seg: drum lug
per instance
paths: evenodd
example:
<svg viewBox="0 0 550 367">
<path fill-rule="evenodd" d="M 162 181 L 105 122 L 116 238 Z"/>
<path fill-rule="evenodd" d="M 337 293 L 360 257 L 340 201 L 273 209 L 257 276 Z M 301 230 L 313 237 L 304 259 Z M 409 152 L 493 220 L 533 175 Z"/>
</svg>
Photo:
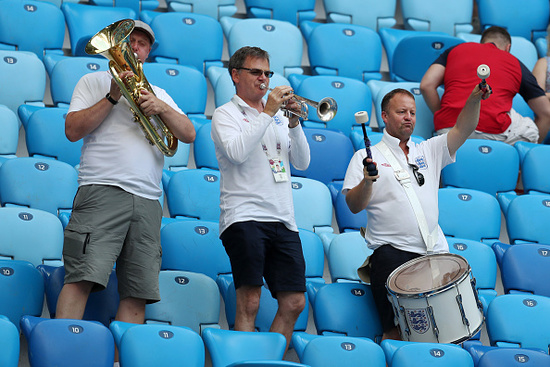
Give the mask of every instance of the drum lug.
<svg viewBox="0 0 550 367">
<path fill-rule="evenodd" d="M 476 287 L 476 280 L 475 278 L 471 278 L 471 284 L 472 288 L 475 298 L 478 309 L 483 312 L 483 305 L 478 296 L 478 293 Z"/>
<path fill-rule="evenodd" d="M 406 325 L 405 330 L 404 330 L 408 337 L 411 334 L 408 322 L 405 312 L 405 308 L 402 306 L 399 307 L 399 312 L 403 315 L 403 319 Z"/>
<path fill-rule="evenodd" d="M 460 311 L 463 323 L 469 328 L 470 324 L 469 321 L 466 316 L 462 301 L 462 297 L 460 294 L 456 296 L 456 300 Z"/>
<path fill-rule="evenodd" d="M 433 333 L 434 333 L 437 340 L 439 341 L 439 332 L 435 319 L 432 306 L 429 306 L 427 309 L 428 314 L 430 318 L 430 320 L 433 326 Z"/>
</svg>

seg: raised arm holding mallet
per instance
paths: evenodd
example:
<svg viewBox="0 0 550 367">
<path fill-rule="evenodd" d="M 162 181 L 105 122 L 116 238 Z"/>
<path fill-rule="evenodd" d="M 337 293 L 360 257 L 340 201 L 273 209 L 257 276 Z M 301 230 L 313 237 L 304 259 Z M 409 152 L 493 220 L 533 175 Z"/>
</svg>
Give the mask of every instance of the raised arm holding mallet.
<svg viewBox="0 0 550 367">
<path fill-rule="evenodd" d="M 367 111 L 360 111 L 355 114 L 355 119 L 357 123 L 361 125 L 363 133 L 367 157 L 363 160 L 363 164 L 366 168 L 370 176 L 374 176 L 378 175 L 378 171 L 376 167 L 376 164 L 372 162 L 372 155 L 370 148 L 371 144 L 369 139 L 367 135 L 366 128 L 365 126 L 369 119 Z M 371 159 L 369 163 L 367 159 Z M 377 180 L 372 180 L 375 181 Z"/>
</svg>

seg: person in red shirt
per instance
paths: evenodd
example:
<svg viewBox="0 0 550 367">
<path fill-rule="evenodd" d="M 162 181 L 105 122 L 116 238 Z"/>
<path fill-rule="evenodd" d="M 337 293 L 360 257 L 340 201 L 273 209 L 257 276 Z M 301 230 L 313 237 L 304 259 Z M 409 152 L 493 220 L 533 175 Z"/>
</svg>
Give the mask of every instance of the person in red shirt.
<svg viewBox="0 0 550 367">
<path fill-rule="evenodd" d="M 483 32 L 480 43 L 469 42 L 457 45 L 448 49 L 440 55 L 429 68 L 423 77 L 420 88 L 425 101 L 434 114 L 434 126 L 437 134 L 445 133 L 454 125 L 461 110 L 471 91 L 464 86 L 480 81 L 476 71 L 480 64 L 487 64 L 491 70 L 486 82 L 491 85 L 493 94 L 491 98 L 482 102 L 480 120 L 475 132 L 469 137 L 503 141 L 510 144 L 520 141 L 540 142 L 545 138 L 550 128 L 550 102 L 529 69 L 510 53 L 511 38 L 507 30 L 494 25 Z M 512 108 L 513 97 L 519 93 L 535 113 L 535 121 L 520 115 Z M 437 89 L 440 85 L 444 85 L 444 92 L 440 100 Z"/>
</svg>

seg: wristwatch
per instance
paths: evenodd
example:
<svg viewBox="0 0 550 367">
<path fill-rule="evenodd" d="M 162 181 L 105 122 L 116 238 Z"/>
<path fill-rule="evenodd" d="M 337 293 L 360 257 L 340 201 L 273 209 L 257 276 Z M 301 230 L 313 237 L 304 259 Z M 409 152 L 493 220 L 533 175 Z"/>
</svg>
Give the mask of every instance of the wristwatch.
<svg viewBox="0 0 550 367">
<path fill-rule="evenodd" d="M 114 105 L 118 104 L 118 101 L 114 100 L 111 96 L 110 93 L 107 93 L 105 97 L 110 103 Z"/>
</svg>

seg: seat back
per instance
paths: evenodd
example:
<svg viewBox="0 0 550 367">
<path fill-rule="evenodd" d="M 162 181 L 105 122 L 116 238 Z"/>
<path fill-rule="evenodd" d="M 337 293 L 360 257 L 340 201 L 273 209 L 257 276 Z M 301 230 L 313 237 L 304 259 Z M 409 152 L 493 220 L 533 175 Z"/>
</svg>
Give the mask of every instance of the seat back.
<svg viewBox="0 0 550 367">
<path fill-rule="evenodd" d="M 550 246 L 546 245 L 532 244 L 516 244 L 508 248 L 504 254 L 502 261 L 501 270 L 503 287 L 506 293 L 523 292 L 549 297 L 550 295 L 550 286 L 546 280 L 550 272 Z"/>
<path fill-rule="evenodd" d="M 473 1 L 465 0 L 454 1 L 448 4 L 435 0 L 401 0 L 401 7 L 405 28 L 417 31 L 431 31 L 444 32 L 452 36 L 456 36 L 459 32 L 470 33 L 473 29 L 472 23 Z"/>
<path fill-rule="evenodd" d="M 396 348 L 391 356 L 391 366 L 400 367 L 411 367 L 419 365 L 429 366 L 470 367 L 474 366 L 473 360 L 470 354 L 464 349 L 458 346 L 450 344 L 428 343 L 404 343 Z M 386 353 L 386 360 L 390 360 L 386 351 L 387 345 L 399 341 L 390 340 L 382 342 L 382 347 Z"/>
<path fill-rule="evenodd" d="M 19 331 L 17 328 L 6 316 L 0 315 L 0 336 L 3 341 L 2 346 L 0 346 L 0 365 L 8 367 L 17 367 L 19 362 L 20 346 L 20 338 Z"/>
<path fill-rule="evenodd" d="M 496 348 L 498 349 L 489 350 L 481 356 L 476 367 L 490 367 L 513 366 L 537 366 L 550 365 L 550 355 L 545 353 L 522 348 L 523 349 L 515 348 Z"/>
<path fill-rule="evenodd" d="M 245 3 L 248 17 L 265 18 L 278 19 L 276 20 L 286 21 L 294 25 L 298 25 L 303 21 L 312 20 L 316 18 L 315 8 L 316 0 L 280 0 L 275 2 L 264 0 L 244 0 Z"/>
<path fill-rule="evenodd" d="M 354 231 L 339 234 L 331 241 L 327 256 L 330 275 L 333 283 L 340 281 L 349 281 L 362 282 L 357 273 L 357 269 L 363 264 L 367 257 L 372 254 L 373 250 L 369 249 L 365 240 L 361 235 L 359 231 Z"/>
<path fill-rule="evenodd" d="M 145 316 L 146 323 L 164 323 L 176 326 L 185 326 L 200 334 L 205 327 L 219 327 L 220 305 L 220 296 L 218 288 L 215 281 L 209 277 L 203 274 L 183 271 L 161 270 L 159 277 L 159 281 L 161 300 L 158 302 L 146 305 Z"/>
<path fill-rule="evenodd" d="M 168 0 L 167 3 L 169 11 L 180 12 L 189 12 L 207 15 L 212 17 L 218 20 L 222 17 L 226 16 L 231 17 L 236 13 L 237 9 L 235 5 L 235 0 Z"/>
<path fill-rule="evenodd" d="M 31 263 L 36 266 L 46 263 L 46 264 L 62 265 L 63 234 L 63 228 L 58 217 L 48 212 L 36 209 L 9 207 L 2 207 L 0 211 L 0 257 L 16 260 L 23 260 Z"/>
<path fill-rule="evenodd" d="M 521 174 L 524 191 L 528 193 L 532 191 L 550 194 L 550 174 L 544 165 L 547 161 L 547 159 L 550 155 L 550 146 L 544 145 L 540 145 L 532 149 L 526 154 L 521 166 Z"/>
<path fill-rule="evenodd" d="M 335 204 L 334 202 L 335 217 L 340 233 L 347 231 L 359 231 L 361 227 L 366 227 L 367 223 L 367 215 L 366 210 L 362 210 L 361 212 L 357 213 L 352 213 L 347 204 L 345 199 L 345 195 L 340 190 L 337 194 Z"/>
<path fill-rule="evenodd" d="M 19 134 L 20 124 L 16 113 L 4 105 L 0 105 L 0 156 L 4 156 L 15 157 L 17 150 L 19 139 Z"/>
<path fill-rule="evenodd" d="M 206 123 L 201 127 L 200 127 L 196 133 L 196 136 L 193 147 L 194 149 L 194 154 L 195 164 L 197 168 L 206 168 L 215 170 L 219 170 L 218 162 L 216 156 L 215 149 L 215 145 L 212 139 L 211 134 L 211 123 Z"/>
<path fill-rule="evenodd" d="M 327 23 L 315 27 L 306 39 L 309 59 L 313 75 L 336 75 L 360 80 L 365 82 L 372 79 L 381 80 L 380 70 L 382 57 L 382 43 L 377 32 L 369 28 L 352 24 Z"/>
<path fill-rule="evenodd" d="M 3 206 L 24 206 L 49 212 L 57 216 L 60 210 L 70 210 L 77 190 L 77 172 L 74 167 L 62 161 L 29 157 L 21 157 L 8 160 L 0 167 L 0 182 L 1 202 Z"/>
<path fill-rule="evenodd" d="M 20 1 L 14 0 L 0 2 L 0 48 L 5 49 L 34 52 L 41 60 L 45 53 L 54 53 L 63 54 L 62 50 L 65 33 L 65 20 L 62 11 L 56 6 L 47 2 L 29 0 L 22 5 Z"/>
<path fill-rule="evenodd" d="M 458 188 L 440 188 L 438 194 L 439 220 L 439 224 L 444 234 L 448 236 L 484 242 L 498 240 L 500 236 L 501 218 L 501 213 L 498 201 L 495 197 L 487 193 L 475 190 Z"/>
<path fill-rule="evenodd" d="M 323 336 L 325 337 L 315 338 L 308 342 L 304 350 L 301 360 L 302 363 L 313 366 L 331 366 L 353 367 L 361 365 L 367 365 L 373 367 L 384 367 L 386 364 L 384 353 L 382 349 L 379 345 L 368 339 L 345 336 Z"/>
<path fill-rule="evenodd" d="M 305 275 L 306 277 L 306 282 L 309 279 L 316 279 L 321 280 L 323 276 L 324 271 L 325 259 L 322 241 L 317 234 L 302 228 L 299 232 L 300 239 L 302 244 L 302 248 L 306 265 Z"/>
<path fill-rule="evenodd" d="M 509 239 L 511 244 L 523 242 L 535 242 L 545 244 L 550 244 L 550 234 L 547 228 L 550 218 L 550 195 L 538 195 L 521 195 L 512 200 L 508 207 L 506 218 L 506 226 Z"/>
<path fill-rule="evenodd" d="M 327 186 L 321 182 L 313 179 L 298 177 L 292 177 L 292 189 L 295 219 L 298 228 L 304 229 L 315 232 L 327 231 L 332 232 L 332 201 L 330 192 Z"/>
<path fill-rule="evenodd" d="M 397 22 L 395 18 L 397 0 L 382 1 L 370 0 L 323 0 L 323 2 L 328 22 L 339 23 L 349 23 L 364 26 L 377 31 L 382 28 L 392 28 Z M 361 11 L 361 9 L 369 9 L 369 11 Z"/>
</svg>

